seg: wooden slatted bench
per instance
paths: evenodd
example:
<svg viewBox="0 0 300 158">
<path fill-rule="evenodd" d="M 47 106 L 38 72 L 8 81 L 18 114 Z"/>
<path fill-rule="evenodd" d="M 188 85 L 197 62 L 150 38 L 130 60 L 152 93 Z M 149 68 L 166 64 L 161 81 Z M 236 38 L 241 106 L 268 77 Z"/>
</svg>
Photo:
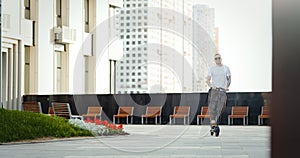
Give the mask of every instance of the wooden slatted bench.
<svg viewBox="0 0 300 158">
<path fill-rule="evenodd" d="M 120 108 L 119 106 L 118 113 L 114 115 L 113 116 L 113 123 L 115 123 L 115 119 L 118 118 L 118 119 L 118 123 L 120 121 L 119 119 L 122 118 L 126 118 L 126 122 L 128 125 L 128 118 L 131 117 L 131 125 L 133 121 L 133 113 L 134 107 L 130 106 L 121 106 Z"/>
<path fill-rule="evenodd" d="M 141 115 L 141 123 L 143 124 L 144 117 L 146 119 L 146 123 L 147 123 L 147 119 L 150 118 L 155 118 L 155 124 L 157 124 L 158 118 L 159 116 L 160 120 L 159 122 L 161 123 L 161 111 L 162 107 L 160 106 L 148 106 L 146 109 L 146 113 L 143 115 Z"/>
<path fill-rule="evenodd" d="M 208 106 L 202 106 L 201 109 L 201 114 L 199 115 L 197 115 L 197 125 L 199 125 L 199 119 L 202 125 L 203 119 L 208 118 L 210 118 L 209 110 Z"/>
<path fill-rule="evenodd" d="M 96 119 L 97 119 L 98 116 L 99 120 L 101 120 L 102 108 L 101 106 L 90 106 L 92 107 L 88 107 L 88 109 L 87 113 L 82 115 L 83 118 L 85 119 L 89 117 L 92 117 L 94 121 Z"/>
<path fill-rule="evenodd" d="M 57 116 L 62 117 L 68 119 L 79 119 L 83 120 L 83 117 L 79 115 L 72 115 L 69 103 L 61 103 L 53 102 L 52 105 L 53 110 L 54 114 L 54 116 Z"/>
<path fill-rule="evenodd" d="M 41 113 L 42 115 L 43 111 L 42 113 L 41 103 L 39 102 L 23 102 L 22 105 L 23 105 L 23 109 L 24 111 L 28 111 L 37 113 Z"/>
<path fill-rule="evenodd" d="M 270 112 L 270 107 L 268 106 L 262 106 L 261 110 L 261 114 L 259 115 L 258 116 L 258 125 L 264 124 L 263 123 L 263 119 L 267 119 L 271 117 Z"/>
<path fill-rule="evenodd" d="M 228 115 L 228 125 L 231 125 L 231 121 L 232 119 L 241 118 L 243 119 L 243 125 L 248 124 L 248 110 L 249 110 L 248 106 L 234 106 L 233 105 L 232 110 L 230 115 Z"/>
<path fill-rule="evenodd" d="M 175 106 L 173 112 L 174 113 L 169 116 L 169 121 L 171 125 L 172 123 L 172 118 L 174 122 L 175 125 L 175 119 L 179 118 L 183 118 L 184 120 L 184 126 L 186 123 L 186 118 L 188 123 L 189 123 L 189 116 L 190 110 L 190 106 Z"/>
</svg>

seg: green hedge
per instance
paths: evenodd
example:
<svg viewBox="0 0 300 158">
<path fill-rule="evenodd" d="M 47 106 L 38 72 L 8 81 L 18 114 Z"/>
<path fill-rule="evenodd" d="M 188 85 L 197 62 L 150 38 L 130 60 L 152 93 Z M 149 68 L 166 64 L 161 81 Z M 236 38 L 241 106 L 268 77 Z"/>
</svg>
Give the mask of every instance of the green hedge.
<svg viewBox="0 0 300 158">
<path fill-rule="evenodd" d="M 57 117 L 53 117 L 46 115 L 37 113 L 20 111 L 0 109 L 0 142 L 8 142 L 21 140 L 32 139 L 47 137 L 58 137 L 62 138 L 62 137 L 85 136 L 92 136 L 91 132 L 87 131 L 88 130 L 83 130 L 68 123 L 68 120 L 63 118 Z"/>
</svg>

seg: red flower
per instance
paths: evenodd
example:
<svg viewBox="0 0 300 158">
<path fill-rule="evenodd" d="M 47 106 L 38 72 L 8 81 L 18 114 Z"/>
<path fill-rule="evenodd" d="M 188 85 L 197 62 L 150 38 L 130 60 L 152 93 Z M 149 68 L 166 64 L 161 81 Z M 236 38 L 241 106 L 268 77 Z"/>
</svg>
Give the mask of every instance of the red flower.
<svg viewBox="0 0 300 158">
<path fill-rule="evenodd" d="M 110 124 L 109 128 L 114 130 L 115 129 L 117 128 L 115 124 Z"/>
<path fill-rule="evenodd" d="M 96 119 L 93 121 L 97 124 L 95 125 L 101 125 L 101 121 Z"/>
<path fill-rule="evenodd" d="M 103 125 L 110 129 L 114 130 L 117 129 L 123 129 L 123 124 L 119 124 L 118 126 L 115 124 L 108 124 L 110 123 L 106 120 L 101 121 L 101 120 L 94 118 L 94 120 L 92 120 L 89 118 L 88 117 L 85 121 L 85 122 L 90 123 L 94 122 L 96 125 Z"/>
<path fill-rule="evenodd" d="M 107 120 L 104 120 L 102 124 L 107 127 L 108 127 L 109 124 Z"/>
<path fill-rule="evenodd" d="M 123 129 L 123 124 L 120 124 L 116 127 L 119 129 Z"/>
<path fill-rule="evenodd" d="M 93 123 L 93 119 L 92 121 L 88 116 L 87 119 L 84 121 L 87 123 Z"/>
</svg>

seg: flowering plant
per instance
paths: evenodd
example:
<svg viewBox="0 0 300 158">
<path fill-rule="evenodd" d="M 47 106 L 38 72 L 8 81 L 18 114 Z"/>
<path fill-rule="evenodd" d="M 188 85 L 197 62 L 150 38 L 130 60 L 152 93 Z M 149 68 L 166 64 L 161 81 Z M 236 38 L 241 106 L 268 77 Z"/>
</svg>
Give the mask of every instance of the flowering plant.
<svg viewBox="0 0 300 158">
<path fill-rule="evenodd" d="M 96 136 L 113 135 L 124 135 L 129 134 L 125 132 L 123 128 L 123 125 L 121 124 L 118 125 L 109 123 L 107 120 L 103 120 L 103 121 L 96 119 L 92 120 L 89 118 L 88 117 L 85 121 L 77 119 L 71 119 L 70 118 L 69 123 L 74 125 L 82 129 L 84 129 L 89 130 L 92 134 Z"/>
</svg>

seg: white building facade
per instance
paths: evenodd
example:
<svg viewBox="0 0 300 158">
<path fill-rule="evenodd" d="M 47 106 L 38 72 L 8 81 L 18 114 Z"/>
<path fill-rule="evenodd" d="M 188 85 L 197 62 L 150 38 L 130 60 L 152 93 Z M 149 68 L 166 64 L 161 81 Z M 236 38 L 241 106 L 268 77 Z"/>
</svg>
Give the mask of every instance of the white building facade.
<svg viewBox="0 0 300 158">
<path fill-rule="evenodd" d="M 121 39 L 123 39 L 124 49 L 124 55 L 122 59 L 117 65 L 117 93 L 174 93 L 193 92 L 192 81 L 192 75 L 193 71 L 192 64 L 192 8 L 188 1 L 168 0 L 124 0 L 124 7 L 118 12 L 117 19 L 118 23 L 116 27 Z"/>
<path fill-rule="evenodd" d="M 206 7 L 201 6 L 194 8 L 186 1 L 167 0 L 163 1 L 159 0 L 2 0 L 2 17 L 1 78 L 1 106 L 8 109 L 21 109 L 22 96 L 33 94 L 45 95 L 60 94 L 97 94 L 120 93 L 174 93 L 197 92 L 205 89 L 203 77 L 207 70 L 207 59 L 213 54 L 214 46 L 201 47 L 201 53 L 195 51 L 195 42 L 201 45 L 207 41 L 195 32 L 195 20 L 208 30 L 211 39 L 217 39 L 214 34 L 213 11 Z M 196 10 L 197 8 L 205 12 L 210 17 L 205 17 Z"/>
<path fill-rule="evenodd" d="M 123 6 L 123 0 L 2 0 L 2 26 L 1 78 L 2 82 L 1 93 L 1 98 L 2 106 L 7 109 L 21 109 L 22 96 L 29 94 L 84 94 L 89 93 L 106 94 L 110 92 L 111 79 L 110 72 L 110 58 L 114 53 L 123 48 L 111 49 L 111 38 L 107 30 L 110 30 L 111 17 L 115 9 Z"/>
</svg>

